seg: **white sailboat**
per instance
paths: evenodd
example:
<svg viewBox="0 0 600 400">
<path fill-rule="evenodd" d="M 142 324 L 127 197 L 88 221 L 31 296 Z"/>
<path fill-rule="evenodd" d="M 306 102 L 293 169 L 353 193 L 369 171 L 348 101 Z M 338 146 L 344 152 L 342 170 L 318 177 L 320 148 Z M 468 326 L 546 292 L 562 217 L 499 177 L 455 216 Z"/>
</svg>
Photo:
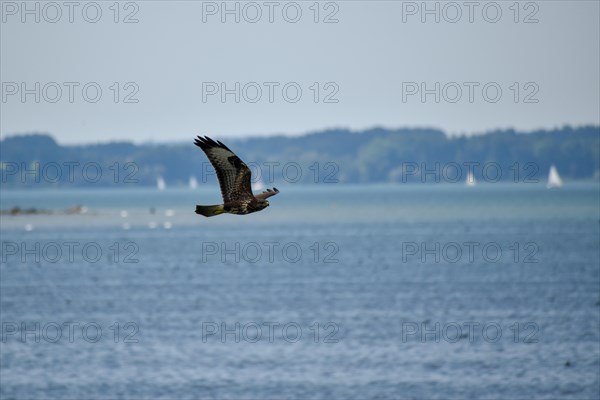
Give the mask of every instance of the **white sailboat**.
<svg viewBox="0 0 600 400">
<path fill-rule="evenodd" d="M 256 192 L 261 191 L 265 189 L 265 186 L 261 178 L 256 182 L 252 183 L 252 185 L 251 186 L 253 191 Z"/>
<path fill-rule="evenodd" d="M 466 186 L 471 187 L 475 186 L 476 185 L 476 181 L 474 176 L 472 172 L 470 170 L 467 174 L 467 177 L 465 182 Z"/>
<path fill-rule="evenodd" d="M 165 180 L 161 177 L 158 177 L 157 180 L 157 189 L 160 191 L 162 191 L 166 189 L 166 184 Z"/>
<path fill-rule="evenodd" d="M 555 166 L 551 165 L 548 176 L 547 188 L 549 189 L 554 188 L 558 188 L 562 186 L 563 184 L 559 174 Z"/>
<path fill-rule="evenodd" d="M 198 184 L 197 179 L 193 176 L 191 176 L 189 180 L 189 188 L 193 190 L 197 188 L 198 186 Z"/>
</svg>

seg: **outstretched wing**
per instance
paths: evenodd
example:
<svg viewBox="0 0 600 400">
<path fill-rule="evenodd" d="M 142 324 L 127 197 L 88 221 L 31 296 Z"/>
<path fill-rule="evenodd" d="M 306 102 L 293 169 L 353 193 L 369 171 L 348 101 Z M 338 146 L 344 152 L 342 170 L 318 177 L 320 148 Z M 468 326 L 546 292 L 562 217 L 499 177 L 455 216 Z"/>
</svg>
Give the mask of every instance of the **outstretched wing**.
<svg viewBox="0 0 600 400">
<path fill-rule="evenodd" d="M 279 193 L 279 191 L 277 188 L 273 187 L 273 190 L 269 189 L 268 189 L 260 194 L 256 195 L 255 197 L 260 200 L 264 200 Z"/>
<path fill-rule="evenodd" d="M 195 140 L 195 144 L 202 149 L 215 169 L 219 182 L 224 203 L 239 200 L 247 200 L 253 198 L 251 187 L 251 172 L 247 165 L 226 146 L 219 141 L 216 142 L 208 137 L 202 137 L 198 136 Z"/>
</svg>

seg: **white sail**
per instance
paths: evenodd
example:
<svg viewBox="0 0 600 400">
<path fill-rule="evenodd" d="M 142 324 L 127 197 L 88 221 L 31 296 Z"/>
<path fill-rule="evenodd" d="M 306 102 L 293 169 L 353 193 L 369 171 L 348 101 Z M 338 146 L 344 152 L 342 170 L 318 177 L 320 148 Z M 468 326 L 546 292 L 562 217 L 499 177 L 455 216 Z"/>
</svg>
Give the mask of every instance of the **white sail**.
<svg viewBox="0 0 600 400">
<path fill-rule="evenodd" d="M 193 190 L 197 188 L 198 187 L 198 183 L 195 177 L 193 176 L 191 176 L 189 180 L 189 188 Z"/>
<path fill-rule="evenodd" d="M 555 166 L 551 165 L 548 176 L 547 188 L 558 188 L 562 186 L 563 184 L 559 174 Z"/>
<path fill-rule="evenodd" d="M 256 182 L 252 183 L 252 190 L 256 192 L 257 191 L 261 191 L 265 189 L 265 186 L 262 180 L 260 179 Z"/>
<path fill-rule="evenodd" d="M 165 190 L 166 189 L 166 185 L 165 181 L 162 177 L 158 177 L 157 180 L 157 189 L 161 191 Z"/>
<path fill-rule="evenodd" d="M 467 177 L 465 183 L 467 186 L 471 187 L 476 185 L 476 181 L 474 176 L 472 172 L 470 170 L 467 174 Z"/>
</svg>

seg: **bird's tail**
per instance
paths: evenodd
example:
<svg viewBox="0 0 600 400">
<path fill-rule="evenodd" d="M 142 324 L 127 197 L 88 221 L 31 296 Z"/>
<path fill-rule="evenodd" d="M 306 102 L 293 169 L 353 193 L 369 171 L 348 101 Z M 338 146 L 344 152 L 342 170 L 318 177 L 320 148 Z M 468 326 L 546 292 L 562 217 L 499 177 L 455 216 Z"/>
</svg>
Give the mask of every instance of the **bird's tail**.
<svg viewBox="0 0 600 400">
<path fill-rule="evenodd" d="M 197 205 L 196 208 L 195 212 L 206 217 L 209 217 L 217 215 L 224 213 L 224 206 L 222 205 L 211 205 L 205 206 L 201 205 Z"/>
</svg>

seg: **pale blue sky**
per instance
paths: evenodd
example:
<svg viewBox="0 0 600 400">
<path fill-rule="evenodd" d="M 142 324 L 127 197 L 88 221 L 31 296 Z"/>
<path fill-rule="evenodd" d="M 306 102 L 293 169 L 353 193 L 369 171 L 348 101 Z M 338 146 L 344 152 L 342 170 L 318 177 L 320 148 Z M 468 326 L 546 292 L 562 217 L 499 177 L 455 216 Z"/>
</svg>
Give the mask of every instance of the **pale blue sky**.
<svg viewBox="0 0 600 400">
<path fill-rule="evenodd" d="M 520 2 L 518 17 L 513 1 L 477 3 L 473 11 L 473 22 L 469 22 L 469 9 L 458 1 L 463 16 L 455 23 L 446 21 L 455 18 L 457 9 L 443 3 L 427 2 L 432 9 L 438 4 L 441 22 L 434 22 L 435 15 L 424 15 L 426 22 L 421 22 L 420 2 L 366 1 L 320 2 L 319 23 L 315 23 L 315 2 L 273 2 L 273 23 L 269 22 L 269 7 L 256 1 L 263 15 L 255 24 L 244 20 L 255 18 L 257 8 L 239 3 L 240 23 L 234 21 L 235 15 L 226 15 L 226 23 L 221 23 L 220 2 L 175 1 L 120 2 L 119 23 L 115 23 L 114 1 L 97 2 L 103 12 L 97 24 L 84 20 L 95 18 L 95 6 L 83 1 L 73 9 L 73 23 L 69 22 L 69 7 L 61 6 L 62 17 L 55 24 L 47 21 L 56 18 L 56 9 L 39 2 L 40 22 L 34 22 L 35 14 L 22 15 L 21 2 L 2 2 L 1 36 L 1 136 L 33 132 L 48 132 L 64 143 L 85 143 L 111 140 L 158 141 L 187 140 L 197 134 L 228 137 L 282 133 L 295 134 L 338 126 L 358 130 L 377 125 L 391 127 L 438 127 L 450 133 L 475 133 L 492 129 L 512 127 L 523 130 L 600 123 L 599 1 Z M 211 95 L 206 91 L 214 88 L 211 81 L 232 88 L 240 82 L 240 103 L 236 103 L 231 93 L 222 104 L 219 94 Z M 432 89 L 439 82 L 440 103 L 434 101 L 435 93 L 421 101 L 420 93 L 408 94 L 423 83 Z M 96 84 L 103 92 L 97 103 L 84 100 L 81 87 L 90 82 L 88 96 L 93 98 Z M 35 103 L 35 93 L 21 99 L 21 84 L 35 91 L 35 82 L 40 82 L 40 103 Z M 134 92 L 137 86 L 139 90 L 133 97 L 138 103 L 123 103 L 126 94 Z M 336 92 L 337 103 L 324 103 L 325 95 Z M 126 24 L 121 21 L 131 12 L 139 22 Z M 297 7 L 303 12 L 297 24 L 284 20 L 294 18 Z M 256 96 L 256 85 L 262 89 L 262 96 L 255 104 L 248 101 Z M 338 23 L 322 23 L 325 16 L 332 13 Z M 502 14 L 497 23 L 485 21 L 494 19 L 498 4 Z M 499 86 L 503 94 L 496 103 L 491 102 Z M 293 104 L 296 87 L 302 88 L 302 96 Z M 453 104 L 457 86 L 462 89 L 462 97 Z M 55 104 L 48 101 L 57 97 L 56 85 L 63 91 Z M 114 102 L 115 82 L 119 83 L 118 103 Z M 288 82 L 288 102 L 281 90 Z M 490 101 L 485 100 L 482 90 L 485 84 Z M 73 103 L 69 101 L 69 84 L 73 89 Z M 273 102 L 269 102 L 269 87 L 273 87 Z M 473 88 L 473 102 L 469 102 L 469 87 Z M 538 23 L 523 23 L 528 16 Z M 318 103 L 313 100 L 319 86 Z M 234 8 L 237 2 L 228 2 L 228 7 Z"/>
</svg>

